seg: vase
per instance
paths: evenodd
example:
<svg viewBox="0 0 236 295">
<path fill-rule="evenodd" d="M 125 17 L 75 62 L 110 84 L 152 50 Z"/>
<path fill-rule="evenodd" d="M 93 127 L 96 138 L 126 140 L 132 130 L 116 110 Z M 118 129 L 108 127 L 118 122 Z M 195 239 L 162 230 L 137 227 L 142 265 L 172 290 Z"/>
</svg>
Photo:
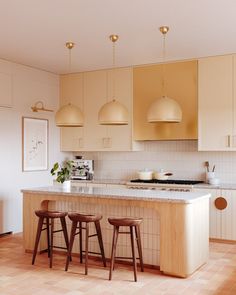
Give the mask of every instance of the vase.
<svg viewBox="0 0 236 295">
<path fill-rule="evenodd" d="M 71 185 L 71 181 L 69 180 L 67 180 L 63 182 L 62 185 L 63 189 L 68 190 L 70 189 Z"/>
</svg>

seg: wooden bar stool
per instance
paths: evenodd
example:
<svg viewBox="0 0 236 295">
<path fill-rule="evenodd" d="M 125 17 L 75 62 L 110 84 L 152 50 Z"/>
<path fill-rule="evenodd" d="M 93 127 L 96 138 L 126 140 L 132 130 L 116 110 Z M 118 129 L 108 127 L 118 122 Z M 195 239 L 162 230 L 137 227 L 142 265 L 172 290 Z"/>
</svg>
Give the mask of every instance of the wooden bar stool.
<svg viewBox="0 0 236 295">
<path fill-rule="evenodd" d="M 40 240 L 41 232 L 45 230 L 47 231 L 47 244 L 48 248 L 45 250 L 48 252 L 48 256 L 50 259 L 50 268 L 52 268 L 53 252 L 53 248 L 67 249 L 68 251 L 69 243 L 69 242 L 67 230 L 65 218 L 67 216 L 67 212 L 51 211 L 42 210 L 38 210 L 34 212 L 39 218 L 37 231 L 34 249 L 32 260 L 32 266 L 35 262 L 36 255 L 37 253 L 38 245 Z M 53 234 L 61 231 L 63 232 L 66 246 L 66 248 L 64 247 L 54 246 L 53 243 Z M 54 219 L 56 219 L 59 218 L 60 220 L 62 229 L 58 230 L 54 230 Z M 42 225 L 46 225 L 45 229 Z"/>
<path fill-rule="evenodd" d="M 114 270 L 115 258 L 130 259 L 134 260 L 133 261 L 134 275 L 134 280 L 137 281 L 137 270 L 136 257 L 134 245 L 134 241 L 136 238 L 139 256 L 140 264 L 142 273 L 144 271 L 143 260 L 141 243 L 140 226 L 142 219 L 136 218 L 108 218 L 109 223 L 114 226 L 113 237 L 112 247 L 111 258 L 110 266 L 109 279 L 110 281 L 112 278 L 112 271 Z M 132 257 L 115 257 L 117 242 L 119 233 L 122 234 L 130 234 L 131 239 Z M 130 231 L 126 232 L 119 231 L 120 226 L 130 227 Z"/>
<path fill-rule="evenodd" d="M 94 254 L 98 254 L 102 256 L 103 264 L 105 268 L 106 266 L 106 262 L 103 243 L 102 236 L 102 234 L 100 224 L 100 220 L 102 219 L 102 215 L 91 215 L 75 213 L 70 213 L 68 215 L 72 222 L 72 225 L 70 237 L 69 247 L 66 264 L 65 270 L 67 271 L 68 269 L 70 259 L 74 241 L 76 235 L 79 234 L 80 256 L 80 263 L 84 262 L 83 261 L 83 255 L 81 254 L 85 253 L 85 275 L 87 275 L 88 271 L 88 255 L 89 253 Z M 100 248 L 100 253 L 88 251 L 88 239 L 97 235 Z M 91 223 L 92 221 L 95 225 L 96 230 L 96 234 L 90 235 L 89 234 L 89 223 Z M 85 245 L 85 251 L 83 251 L 82 246 L 82 230 L 84 229 L 86 230 Z M 83 228 L 83 223 L 85 223 L 85 225 Z M 76 230 L 79 229 L 78 233 Z M 79 227 L 78 225 L 79 222 Z"/>
</svg>

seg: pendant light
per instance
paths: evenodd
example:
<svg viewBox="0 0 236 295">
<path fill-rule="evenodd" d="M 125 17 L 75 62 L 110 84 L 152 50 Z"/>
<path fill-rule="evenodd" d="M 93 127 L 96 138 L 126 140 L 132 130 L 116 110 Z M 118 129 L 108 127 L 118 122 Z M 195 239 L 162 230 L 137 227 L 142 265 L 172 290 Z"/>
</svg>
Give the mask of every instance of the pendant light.
<svg viewBox="0 0 236 295">
<path fill-rule="evenodd" d="M 82 127 L 83 125 L 83 115 L 80 109 L 76 106 L 70 103 L 69 104 L 62 106 L 56 113 L 55 117 L 56 125 L 59 127 Z M 76 45 L 72 42 L 67 42 L 66 45 L 69 51 L 69 75 L 71 72 L 71 49 Z"/>
<path fill-rule="evenodd" d="M 169 30 L 169 26 L 163 26 L 159 28 L 159 29 L 163 36 L 163 54 L 162 75 L 162 97 L 155 99 L 153 103 L 150 106 L 148 110 L 147 119 L 149 123 L 164 122 L 173 123 L 177 123 L 181 122 L 182 118 L 182 112 L 181 108 L 177 102 L 177 101 L 169 97 L 168 98 L 166 94 L 165 75 L 165 39 L 166 35 Z"/>
<path fill-rule="evenodd" d="M 116 100 L 115 91 L 115 42 L 118 40 L 119 36 L 117 35 L 110 35 L 109 38 L 112 41 L 113 45 L 113 67 L 112 71 L 113 81 L 113 96 L 112 101 L 108 102 L 102 106 L 98 114 L 98 118 L 99 124 L 104 125 L 127 125 L 128 123 L 128 111 L 126 107 L 122 104 Z"/>
</svg>

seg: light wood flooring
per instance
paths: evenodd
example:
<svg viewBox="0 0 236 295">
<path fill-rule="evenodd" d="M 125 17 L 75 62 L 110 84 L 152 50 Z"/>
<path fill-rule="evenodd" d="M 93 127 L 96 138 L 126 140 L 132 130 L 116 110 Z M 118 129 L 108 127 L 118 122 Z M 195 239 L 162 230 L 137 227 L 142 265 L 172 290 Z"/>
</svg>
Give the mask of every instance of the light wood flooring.
<svg viewBox="0 0 236 295">
<path fill-rule="evenodd" d="M 114 272 L 112 281 L 108 281 L 108 276 L 109 268 L 104 269 L 101 265 L 100 261 L 90 261 L 88 277 L 84 275 L 84 265 L 79 264 L 78 258 L 74 258 L 67 273 L 64 270 L 66 256 L 55 254 L 53 268 L 49 270 L 48 263 L 47 254 L 42 254 L 37 256 L 35 265 L 31 266 L 31 254 L 24 253 L 21 235 L 13 235 L 0 238 L 0 295 L 58 295 L 62 294 L 67 295 L 104 295 L 119 294 L 130 295 L 134 294 L 141 295 L 179 295 L 192 295 L 197 294 L 201 295 L 210 294 L 223 295 L 236 294 L 236 245 L 229 244 L 213 243 L 210 244 L 210 258 L 208 263 L 190 277 L 186 279 L 181 279 L 162 275 L 158 270 L 145 269 L 144 273 L 138 272 L 138 282 L 133 282 L 133 274 L 132 267 L 118 264 Z"/>
</svg>

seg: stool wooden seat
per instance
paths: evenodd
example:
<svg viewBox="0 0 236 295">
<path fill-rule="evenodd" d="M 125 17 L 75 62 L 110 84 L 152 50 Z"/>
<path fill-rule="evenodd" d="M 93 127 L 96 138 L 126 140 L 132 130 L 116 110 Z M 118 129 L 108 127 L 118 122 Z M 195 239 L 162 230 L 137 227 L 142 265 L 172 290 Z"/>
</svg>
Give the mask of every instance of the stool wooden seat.
<svg viewBox="0 0 236 295">
<path fill-rule="evenodd" d="M 53 248 L 67 249 L 68 251 L 69 243 L 69 242 L 67 230 L 65 218 L 67 216 L 67 212 L 52 211 L 42 210 L 38 210 L 34 212 L 39 218 L 37 230 L 35 243 L 32 260 L 32 266 L 35 262 L 35 260 L 37 253 L 38 245 L 40 240 L 41 232 L 45 230 L 47 231 L 47 244 L 48 248 L 45 250 L 48 252 L 48 256 L 50 259 L 50 268 L 52 267 L 53 253 Z M 62 231 L 64 236 L 66 247 L 61 247 L 53 245 L 53 234 Z M 58 219 L 59 217 L 61 224 L 62 229 L 58 230 L 54 230 L 54 219 Z M 45 229 L 42 225 L 46 225 Z"/>
<path fill-rule="evenodd" d="M 115 258 L 128 259 L 132 259 L 133 261 L 134 275 L 134 280 L 137 281 L 137 267 L 135 250 L 134 245 L 134 240 L 136 239 L 139 256 L 140 264 L 142 273 L 144 271 L 143 260 L 141 243 L 140 226 L 141 222 L 142 224 L 142 219 L 140 218 L 130 218 L 124 217 L 126 218 L 108 218 L 109 223 L 114 226 L 112 246 L 111 259 L 109 276 L 109 280 L 113 279 L 112 278 L 112 271 L 114 270 Z M 117 242 L 119 233 L 122 234 L 130 234 L 131 239 L 132 257 L 115 257 Z M 131 229 L 127 232 L 121 231 L 119 231 L 119 227 L 128 227 Z"/>
<path fill-rule="evenodd" d="M 72 225 L 70 237 L 69 247 L 66 264 L 65 269 L 67 272 L 69 264 L 72 250 L 74 241 L 76 235 L 79 234 L 80 256 L 80 263 L 84 262 L 83 261 L 83 255 L 81 254 L 85 253 L 85 275 L 87 275 L 88 271 L 88 255 L 89 253 L 94 254 L 98 254 L 102 256 L 103 264 L 105 268 L 106 266 L 106 262 L 104 249 L 100 224 L 100 220 L 102 219 L 102 215 L 81 214 L 79 213 L 69 213 L 68 216 L 71 220 L 72 221 Z M 91 237 L 95 237 L 93 236 L 97 236 L 101 253 L 99 253 L 88 251 L 88 239 Z M 90 235 L 89 234 L 89 223 L 90 223 L 93 222 L 95 226 L 96 232 L 96 234 Z M 85 242 L 85 251 L 83 251 L 82 246 L 82 232 L 83 228 L 86 231 Z M 85 226 L 83 227 L 83 223 L 85 223 Z M 79 229 L 78 233 L 76 230 Z M 78 225 L 79 222 L 79 227 Z"/>
</svg>

